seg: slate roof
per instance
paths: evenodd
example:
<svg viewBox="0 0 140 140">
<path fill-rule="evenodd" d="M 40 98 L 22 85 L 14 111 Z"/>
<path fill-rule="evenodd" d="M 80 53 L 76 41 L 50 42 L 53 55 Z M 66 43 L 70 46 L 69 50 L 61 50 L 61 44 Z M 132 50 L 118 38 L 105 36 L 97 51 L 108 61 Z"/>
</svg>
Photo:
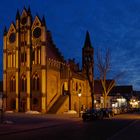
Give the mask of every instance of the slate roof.
<svg viewBox="0 0 140 140">
<path fill-rule="evenodd" d="M 114 96 L 118 95 L 122 96 L 126 96 L 130 95 L 130 97 L 133 93 L 133 86 L 131 85 L 123 85 L 119 86 L 115 86 L 112 90 L 111 89 L 110 96 Z"/>
</svg>

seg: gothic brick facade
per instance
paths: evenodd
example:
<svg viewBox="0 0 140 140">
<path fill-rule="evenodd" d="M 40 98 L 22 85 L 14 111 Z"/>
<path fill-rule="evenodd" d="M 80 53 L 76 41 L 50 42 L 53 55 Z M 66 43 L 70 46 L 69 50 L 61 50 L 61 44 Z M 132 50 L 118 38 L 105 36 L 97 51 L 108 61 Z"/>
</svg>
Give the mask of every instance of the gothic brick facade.
<svg viewBox="0 0 140 140">
<path fill-rule="evenodd" d="M 4 32 L 3 41 L 3 90 L 5 97 L 5 106 L 6 110 L 13 110 L 17 112 L 20 111 L 25 112 L 30 110 L 34 110 L 46 113 L 62 113 L 70 109 L 78 111 L 79 107 L 90 107 L 91 105 L 91 96 L 89 83 L 85 71 L 88 63 L 90 71 L 90 79 L 94 80 L 93 79 L 93 48 L 90 42 L 89 33 L 87 32 L 85 43 L 83 48 L 82 59 L 83 62 L 81 70 L 74 60 L 70 60 L 66 61 L 57 48 L 54 43 L 50 32 L 47 28 L 44 16 L 42 19 L 38 16 L 32 17 L 31 13 L 30 8 L 24 8 L 21 14 L 18 10 L 16 16 L 16 21 L 12 22 L 8 30 L 5 28 Z M 79 100 L 78 93 L 83 94 L 80 98 L 81 102 L 79 106 Z"/>
</svg>

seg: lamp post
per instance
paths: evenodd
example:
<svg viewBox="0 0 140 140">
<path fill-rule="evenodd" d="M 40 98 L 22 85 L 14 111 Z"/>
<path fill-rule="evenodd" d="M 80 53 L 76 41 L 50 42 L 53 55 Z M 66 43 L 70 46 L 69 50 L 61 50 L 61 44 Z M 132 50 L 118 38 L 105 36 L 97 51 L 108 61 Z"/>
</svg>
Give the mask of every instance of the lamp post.
<svg viewBox="0 0 140 140">
<path fill-rule="evenodd" d="M 81 92 L 78 93 L 79 101 L 79 117 L 81 117 L 81 103 L 80 99 L 81 95 Z"/>
</svg>

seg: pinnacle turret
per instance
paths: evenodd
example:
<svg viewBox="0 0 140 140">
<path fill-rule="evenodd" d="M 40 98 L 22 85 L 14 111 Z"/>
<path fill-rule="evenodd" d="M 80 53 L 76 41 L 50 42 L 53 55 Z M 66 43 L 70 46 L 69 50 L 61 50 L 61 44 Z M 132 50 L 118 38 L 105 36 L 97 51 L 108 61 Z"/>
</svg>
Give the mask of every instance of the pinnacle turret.
<svg viewBox="0 0 140 140">
<path fill-rule="evenodd" d="M 42 26 L 46 26 L 46 24 L 45 17 L 43 15 L 42 22 Z"/>
<path fill-rule="evenodd" d="M 7 35 L 7 29 L 5 25 L 4 30 L 3 36 L 4 34 L 4 36 Z"/>
<path fill-rule="evenodd" d="M 30 7 L 29 5 L 27 12 L 30 17 L 31 13 Z"/>
<path fill-rule="evenodd" d="M 20 18 L 19 10 L 17 8 L 16 19 L 17 20 L 21 19 Z"/>
</svg>

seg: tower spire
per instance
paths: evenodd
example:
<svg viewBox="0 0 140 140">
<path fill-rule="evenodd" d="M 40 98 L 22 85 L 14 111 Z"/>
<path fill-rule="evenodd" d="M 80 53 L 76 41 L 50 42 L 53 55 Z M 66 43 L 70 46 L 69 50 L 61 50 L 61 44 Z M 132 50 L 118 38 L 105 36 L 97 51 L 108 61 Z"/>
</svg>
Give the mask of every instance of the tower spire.
<svg viewBox="0 0 140 140">
<path fill-rule="evenodd" d="M 92 47 L 90 39 L 90 36 L 88 30 L 86 33 L 85 44 L 84 42 L 84 47 Z"/>
<path fill-rule="evenodd" d="M 82 49 L 82 68 L 84 73 L 86 73 L 88 67 L 88 71 L 90 71 L 92 77 L 93 75 L 93 65 L 94 61 L 93 63 L 94 59 L 93 61 L 94 50 L 91 44 L 89 32 L 87 30 L 86 35 L 84 46 Z"/>
</svg>

